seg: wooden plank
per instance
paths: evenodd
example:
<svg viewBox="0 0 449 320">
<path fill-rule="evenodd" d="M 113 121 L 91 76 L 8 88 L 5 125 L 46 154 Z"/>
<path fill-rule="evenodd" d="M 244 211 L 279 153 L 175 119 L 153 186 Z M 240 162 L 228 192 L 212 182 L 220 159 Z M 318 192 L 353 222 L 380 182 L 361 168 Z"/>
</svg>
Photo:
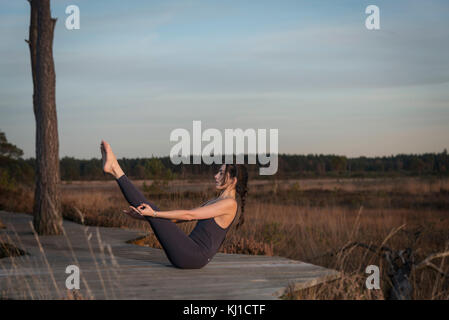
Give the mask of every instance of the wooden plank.
<svg viewBox="0 0 449 320">
<path fill-rule="evenodd" d="M 39 240 L 44 250 L 43 255 L 30 228 L 31 215 L 11 213 L 0 211 L 0 218 L 7 228 L 0 230 L 0 241 L 10 242 L 29 253 L 29 255 L 0 259 L 0 297 L 19 299 L 56 299 L 67 293 L 65 282 L 67 275 L 65 271 L 67 266 L 73 264 L 79 266 L 81 274 L 81 285 L 80 292 L 84 298 L 107 299 L 276 299 L 283 294 L 289 285 L 299 289 L 338 277 L 338 272 L 314 265 L 281 257 L 257 256 L 218 253 L 203 269 L 187 270 L 173 268 L 162 250 L 125 243 L 128 240 L 143 235 L 140 231 L 122 229 L 118 228 L 88 227 L 64 220 L 65 236 L 40 236 Z"/>
</svg>

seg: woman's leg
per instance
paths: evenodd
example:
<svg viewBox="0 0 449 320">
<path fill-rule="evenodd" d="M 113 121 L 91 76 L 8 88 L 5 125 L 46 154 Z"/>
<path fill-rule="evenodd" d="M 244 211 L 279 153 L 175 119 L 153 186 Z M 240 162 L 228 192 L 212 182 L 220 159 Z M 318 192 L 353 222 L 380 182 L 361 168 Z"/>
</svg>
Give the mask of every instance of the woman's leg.
<svg viewBox="0 0 449 320">
<path fill-rule="evenodd" d="M 173 222 L 167 219 L 159 218 L 145 217 L 150 224 L 156 236 L 170 261 L 175 267 L 192 269 L 200 268 L 207 264 L 208 260 L 202 253 L 200 247 L 189 237 Z M 123 175 L 116 180 L 122 192 L 129 204 L 135 207 L 139 206 L 142 203 L 146 203 L 151 206 L 155 211 L 160 209 L 154 204 L 148 201 L 144 196 L 131 182 L 126 175 Z"/>
<path fill-rule="evenodd" d="M 156 236 L 170 261 L 175 267 L 182 268 L 201 268 L 207 263 L 208 259 L 202 254 L 201 247 L 189 237 L 171 221 L 167 219 L 145 217 L 150 224 Z M 114 176 L 122 192 L 130 205 L 136 207 L 142 203 L 148 203 L 154 210 L 159 210 L 154 204 L 145 199 L 143 195 L 131 182 L 124 173 L 111 149 L 110 145 L 106 142 L 102 141 L 100 149 L 102 154 L 103 171 Z"/>
</svg>

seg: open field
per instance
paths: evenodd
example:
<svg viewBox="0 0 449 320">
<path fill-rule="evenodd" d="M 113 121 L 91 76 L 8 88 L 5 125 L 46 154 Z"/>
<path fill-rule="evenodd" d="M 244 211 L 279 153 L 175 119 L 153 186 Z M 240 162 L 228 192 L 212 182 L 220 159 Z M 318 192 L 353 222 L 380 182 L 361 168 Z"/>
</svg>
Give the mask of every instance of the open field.
<svg viewBox="0 0 449 320">
<path fill-rule="evenodd" d="M 304 261 L 345 272 L 343 279 L 297 292 L 291 292 L 286 298 L 329 299 L 385 299 L 388 295 L 389 283 L 385 261 L 377 255 L 360 247 L 353 247 L 342 252 L 336 252 L 349 243 L 354 242 L 378 246 L 385 245 L 393 250 L 412 249 L 418 262 L 433 253 L 449 250 L 449 179 L 432 178 L 335 179 L 258 181 L 250 183 L 245 216 L 246 222 L 240 230 L 231 229 L 220 252 L 274 255 Z M 62 184 L 63 210 L 65 218 L 86 224 L 136 229 L 148 232 L 147 236 L 135 242 L 139 244 L 159 247 L 147 223 L 133 220 L 120 212 L 127 204 L 115 182 L 111 181 L 73 182 Z M 215 195 L 213 181 L 176 181 L 152 183 L 148 181 L 135 181 L 150 201 L 154 201 L 161 209 L 192 208 L 198 206 Z M 411 272 L 411 282 L 414 288 L 412 299 L 449 299 L 449 279 L 442 277 L 428 267 Z M 2 192 L 0 205 L 3 211 L 32 212 L 32 192 L 24 190 Z M 365 286 L 366 275 L 364 271 L 367 266 L 374 264 L 381 268 L 381 290 L 368 290 Z M 432 262 L 445 272 L 449 272 L 449 263 L 443 259 L 436 259 Z M 193 228 L 194 222 L 178 224 L 187 233 Z"/>
</svg>

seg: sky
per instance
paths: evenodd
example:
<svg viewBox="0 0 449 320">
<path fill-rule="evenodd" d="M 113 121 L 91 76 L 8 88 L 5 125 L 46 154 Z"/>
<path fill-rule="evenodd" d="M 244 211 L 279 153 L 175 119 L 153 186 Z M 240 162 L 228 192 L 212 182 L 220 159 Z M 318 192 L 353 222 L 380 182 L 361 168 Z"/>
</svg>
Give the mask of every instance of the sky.
<svg viewBox="0 0 449 320">
<path fill-rule="evenodd" d="M 61 157 L 68 156 L 85 159 L 100 157 L 99 146 L 101 139 L 108 141 L 118 157 L 167 156 L 174 144 L 169 138 L 173 129 L 184 128 L 192 132 L 192 121 L 201 120 L 203 128 L 279 129 L 279 153 L 302 154 L 336 154 L 349 156 L 380 156 L 404 153 L 440 152 L 449 147 L 449 3 L 445 0 L 398 0 L 394 1 L 332 0 L 325 1 L 179 0 L 124 1 L 114 0 L 52 0 L 52 16 L 57 18 L 53 48 L 56 72 L 56 99 Z M 35 156 L 35 123 L 32 105 L 32 83 L 29 50 L 27 44 L 30 8 L 27 1 L 0 0 L 0 128 L 11 142 L 24 150 L 24 157 Z M 367 30 L 365 8 L 371 3 L 380 7 L 380 30 Z M 65 8 L 76 4 L 80 10 L 80 30 L 67 30 Z"/>
</svg>

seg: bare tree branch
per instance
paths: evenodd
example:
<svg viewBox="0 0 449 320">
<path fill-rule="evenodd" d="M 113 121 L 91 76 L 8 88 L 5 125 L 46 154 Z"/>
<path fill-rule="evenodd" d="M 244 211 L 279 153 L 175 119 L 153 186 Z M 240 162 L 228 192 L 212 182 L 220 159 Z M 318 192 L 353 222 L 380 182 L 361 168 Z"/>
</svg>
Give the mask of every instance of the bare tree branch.
<svg viewBox="0 0 449 320">
<path fill-rule="evenodd" d="M 444 272 L 441 268 L 438 267 L 434 264 L 430 262 L 433 260 L 439 258 L 443 258 L 449 256 L 449 251 L 445 251 L 447 252 L 435 253 L 437 254 L 432 254 L 415 266 L 415 270 L 416 270 L 428 267 L 433 270 L 439 273 L 441 276 L 449 278 L 449 274 Z"/>
</svg>

